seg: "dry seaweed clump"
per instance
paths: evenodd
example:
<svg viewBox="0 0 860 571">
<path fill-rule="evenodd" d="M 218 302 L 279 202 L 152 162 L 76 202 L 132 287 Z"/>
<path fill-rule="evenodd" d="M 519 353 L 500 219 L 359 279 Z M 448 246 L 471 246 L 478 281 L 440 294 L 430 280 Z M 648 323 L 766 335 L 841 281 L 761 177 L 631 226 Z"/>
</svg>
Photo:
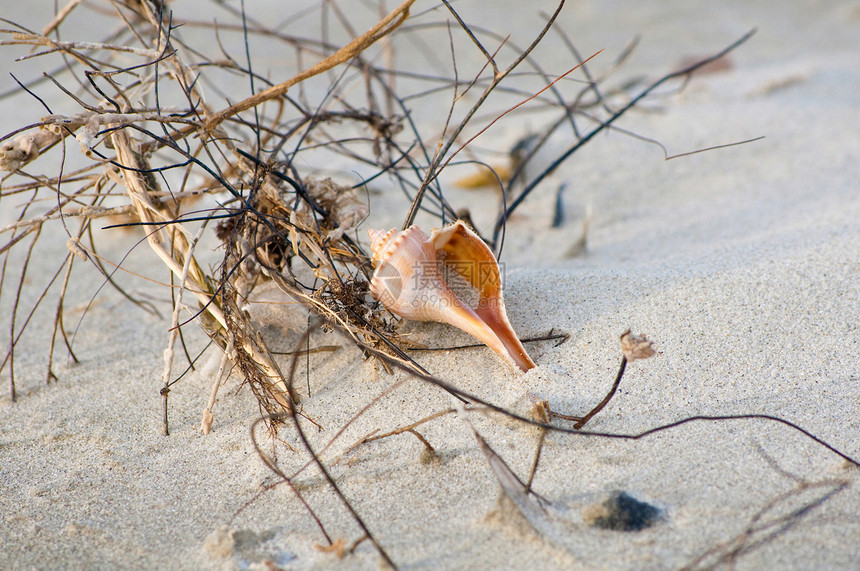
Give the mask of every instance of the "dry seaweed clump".
<svg viewBox="0 0 860 571">
<path fill-rule="evenodd" d="M 448 1 L 415 16 L 412 0 L 405 0 L 358 34 L 348 11 L 320 9 L 342 29 L 342 41 L 308 39 L 265 26 L 250 13 L 213 1 L 210 21 L 181 17 L 164 2 L 69 1 L 39 32 L 9 20 L 0 40 L 4 49 L 32 50 L 19 58 L 42 74 L 13 76 L 18 85 L 0 96 L 38 102 L 48 113 L 0 137 L 0 201 L 18 209 L 17 219 L 0 229 L 0 256 L 23 251 L 23 270 L 15 277 L 4 262 L 0 294 L 9 307 L 10 345 L 1 366 L 9 371 L 11 398 L 15 398 L 15 349 L 35 309 L 55 301 L 54 322 L 47 357 L 47 381 L 55 378 L 53 361 L 58 340 L 77 359 L 63 323 L 65 297 L 75 260 L 92 264 L 108 283 L 143 308 L 154 311 L 150 303 L 132 298 L 102 261 L 94 220 L 109 219 L 115 226 L 138 227 L 169 275 L 173 311 L 162 381 L 167 433 L 167 398 L 176 381 L 175 348 L 189 314 L 249 382 L 264 408 L 272 414 L 295 401 L 261 331 L 244 309 L 263 288 L 274 288 L 355 343 L 366 354 L 379 350 L 417 372 L 426 372 L 405 353 L 395 328 L 398 319 L 366 295 L 372 265 L 355 229 L 377 208 L 385 210 L 387 191 L 369 190 L 371 184 L 394 189 L 411 201 L 402 228 L 412 225 L 419 213 L 440 225 L 469 216 L 439 181 L 441 171 L 470 152 L 468 145 L 502 119 L 526 105 L 540 103 L 550 119 L 541 135 L 517 147 L 514 171 L 498 180 L 505 185 L 490 236 L 480 236 L 497 255 L 503 246 L 502 232 L 509 217 L 557 166 L 667 80 L 681 79 L 739 45 L 748 35 L 718 54 L 643 86 L 635 80 L 615 89 L 597 88 L 628 57 L 626 48 L 596 75 L 560 31 L 576 65 L 567 70 L 518 78 L 517 89 L 498 89 L 521 64 L 540 70 L 531 53 L 553 27 L 565 3 L 561 0 L 524 49 L 473 28 Z M 58 261 L 55 278 L 28 308 L 21 305 L 29 258 L 45 224 L 61 223 L 71 254 Z M 414 74 L 414 62 L 398 59 L 398 44 L 422 33 L 424 43 L 447 42 L 454 56 L 450 75 Z M 439 84 L 451 102 L 441 132 L 419 127 L 409 111 L 416 105 L 440 100 Z M 525 169 L 550 136 L 568 128 L 570 144 L 546 167 L 527 177 Z M 258 71 L 254 46 L 263 39 L 291 61 L 274 81 Z M 218 269 L 207 270 L 194 250 L 208 232 L 222 239 L 224 256 Z M 61 39 L 61 29 L 86 21 L 92 30 L 113 29 L 107 36 L 80 41 Z M 563 82 L 573 73 L 582 73 L 586 83 Z"/>
<path fill-rule="evenodd" d="M 368 258 L 351 234 L 369 212 L 362 183 L 346 187 L 328 178 L 298 172 L 296 157 L 347 156 L 385 171 L 395 156 L 404 157 L 393 137 L 402 127 L 403 115 L 379 113 L 377 103 L 336 97 L 324 104 L 286 94 L 290 88 L 341 64 L 368 72 L 356 81 L 382 85 L 382 76 L 363 59 L 363 52 L 405 22 L 413 0 L 408 0 L 338 50 L 247 23 L 240 13 L 232 14 L 236 24 L 225 27 L 247 47 L 248 36 L 273 37 L 300 62 L 317 62 L 260 92 L 255 86 L 265 82 L 254 73 L 250 53 L 245 63 L 192 49 L 178 30 L 183 23 L 162 3 L 70 2 L 40 34 L 9 21 L 2 44 L 47 48 L 28 58 L 66 57 L 63 71 L 22 82 L 5 96 L 28 95 L 44 104 L 50 113 L 0 138 L 1 201 L 19 207 L 20 217 L 0 230 L 7 238 L 0 251 L 6 258 L 17 245 L 35 245 L 44 224 L 59 219 L 66 228 L 71 256 L 58 261 L 61 284 L 48 362 L 48 380 L 54 379 L 54 343 L 60 338 L 74 360 L 74 351 L 62 325 L 64 297 L 75 259 L 102 266 L 91 224 L 102 217 L 144 230 L 146 242 L 170 273 L 175 287 L 173 321 L 165 365 L 162 394 L 166 402 L 174 377 L 174 346 L 181 331 L 180 309 L 184 309 L 242 371 L 266 410 L 274 412 L 290 405 L 283 376 L 264 339 L 242 308 L 261 284 L 272 284 L 353 339 L 397 354 L 392 325 L 382 311 L 366 301 Z M 54 37 L 61 26 L 82 12 L 120 27 L 102 42 L 66 42 Z M 3 365 L 9 367 L 11 397 L 15 398 L 15 347 L 24 328 L 19 325 L 20 295 L 30 258 L 26 256 L 11 313 L 12 342 Z M 203 233 L 214 232 L 224 243 L 224 256 L 219 271 L 206 272 L 194 254 Z M 244 79 L 253 94 L 234 103 L 236 94 L 207 96 L 225 75 Z M 83 152 L 76 156 L 65 144 L 73 136 Z M 216 22 L 196 24 L 220 38 Z M 15 285 L 4 267 L 2 293 Z M 50 106 L 35 91 L 50 91 Z M 36 161 L 47 154 L 61 162 Z M 334 84 L 334 93 L 353 85 Z M 47 288 L 30 312 L 46 299 Z M 121 289 L 110 274 L 105 281 Z M 71 106 L 75 112 L 53 113 Z"/>
<path fill-rule="evenodd" d="M 4 262 L 0 292 L 10 307 L 11 342 L 2 366 L 9 369 L 11 398 L 15 399 L 15 349 L 31 314 L 48 299 L 52 281 L 30 308 L 20 306 L 30 254 L 47 223 L 59 221 L 67 233 L 70 256 L 58 261 L 55 321 L 48 355 L 47 380 L 54 379 L 55 344 L 59 340 L 76 360 L 63 323 L 64 299 L 75 260 L 94 264 L 108 283 L 132 298 L 104 267 L 92 222 L 101 219 L 142 228 L 148 245 L 169 272 L 174 307 L 164 371 L 165 431 L 167 398 L 174 382 L 174 347 L 182 332 L 181 312 L 189 313 L 244 376 L 268 412 L 282 411 L 291 401 L 281 369 L 258 328 L 243 310 L 259 287 L 273 286 L 361 346 L 378 349 L 421 370 L 399 347 L 393 316 L 367 297 L 367 281 L 372 267 L 354 229 L 369 215 L 367 183 L 379 176 L 391 181 L 413 199 L 412 218 L 421 210 L 444 222 L 456 216 L 435 177 L 456 136 L 443 139 L 446 151 L 432 154 L 393 81 L 406 72 L 391 65 L 377 65 L 365 52 L 386 37 L 383 53 L 393 55 L 392 36 L 409 17 L 413 0 L 406 0 L 359 35 L 342 22 L 352 38 L 339 48 L 271 30 L 241 12 L 231 13 L 232 23 L 184 21 L 162 3 L 105 1 L 86 4 L 70 1 L 39 33 L 10 21 L 1 44 L 42 50 L 25 56 L 30 66 L 62 60 L 63 69 L 20 81 L 5 97 L 25 97 L 40 102 L 48 112 L 0 138 L 1 201 L 18 209 L 18 219 L 0 229 L 5 238 L 0 253 L 25 252 L 18 284 Z M 249 38 L 269 38 L 281 51 L 294 54 L 295 66 L 280 83 L 267 82 L 255 72 Z M 80 15 L 117 28 L 101 41 L 60 41 L 58 30 Z M 195 247 L 206 232 L 214 232 L 225 244 L 220 269 L 209 273 L 195 255 Z M 313 172 L 333 164 L 363 165 L 366 175 L 350 185 Z M 303 87 L 324 72 L 340 67 L 340 76 L 317 101 Z M 209 51 L 192 48 L 182 29 L 185 24 L 217 39 Z M 225 84 L 247 86 L 251 94 L 236 101 L 236 93 L 220 93 Z M 65 144 L 72 136 L 81 148 L 80 155 Z M 508 73 L 495 70 L 491 83 L 493 87 Z"/>
</svg>

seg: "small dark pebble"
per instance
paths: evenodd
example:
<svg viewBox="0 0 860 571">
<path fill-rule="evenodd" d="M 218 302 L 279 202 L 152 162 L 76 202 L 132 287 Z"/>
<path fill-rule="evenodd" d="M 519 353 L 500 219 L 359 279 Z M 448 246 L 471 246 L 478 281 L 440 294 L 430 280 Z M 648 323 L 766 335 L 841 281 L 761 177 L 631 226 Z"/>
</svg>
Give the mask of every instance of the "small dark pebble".
<svg viewBox="0 0 860 571">
<path fill-rule="evenodd" d="M 624 492 L 615 492 L 602 505 L 600 510 L 590 522 L 593 527 L 618 531 L 640 531 L 653 525 L 662 518 L 662 512 L 659 508 L 636 499 Z"/>
</svg>

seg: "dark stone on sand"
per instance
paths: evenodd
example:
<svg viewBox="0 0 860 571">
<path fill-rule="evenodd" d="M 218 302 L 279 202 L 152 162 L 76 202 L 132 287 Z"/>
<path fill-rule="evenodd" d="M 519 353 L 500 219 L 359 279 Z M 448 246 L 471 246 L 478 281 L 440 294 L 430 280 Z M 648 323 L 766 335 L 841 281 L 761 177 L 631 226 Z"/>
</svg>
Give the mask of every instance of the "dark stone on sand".
<svg viewBox="0 0 860 571">
<path fill-rule="evenodd" d="M 617 531 L 639 531 L 652 526 L 663 517 L 662 510 L 650 504 L 638 500 L 624 492 L 614 492 L 605 502 L 592 512 L 590 526 Z"/>
</svg>

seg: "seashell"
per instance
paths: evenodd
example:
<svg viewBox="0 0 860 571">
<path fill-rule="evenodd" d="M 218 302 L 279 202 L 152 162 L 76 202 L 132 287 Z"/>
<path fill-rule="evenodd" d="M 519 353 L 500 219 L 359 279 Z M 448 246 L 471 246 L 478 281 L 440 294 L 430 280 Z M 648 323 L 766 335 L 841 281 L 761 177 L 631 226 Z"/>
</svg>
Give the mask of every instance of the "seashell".
<svg viewBox="0 0 860 571">
<path fill-rule="evenodd" d="M 535 366 L 509 323 L 503 301 L 500 271 L 493 253 L 483 241 L 460 220 L 446 227 L 436 230 L 429 236 L 416 226 L 412 226 L 403 231 L 368 230 L 375 269 L 370 286 L 371 295 L 391 311 L 407 319 L 448 323 L 476 337 L 509 362 L 526 371 Z"/>
</svg>

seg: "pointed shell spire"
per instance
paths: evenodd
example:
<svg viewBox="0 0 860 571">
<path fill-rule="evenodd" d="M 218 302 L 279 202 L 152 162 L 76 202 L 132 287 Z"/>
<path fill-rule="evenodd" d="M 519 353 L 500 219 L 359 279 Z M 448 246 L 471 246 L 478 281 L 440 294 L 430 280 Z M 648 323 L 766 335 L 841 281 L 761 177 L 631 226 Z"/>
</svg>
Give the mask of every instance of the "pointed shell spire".
<svg viewBox="0 0 860 571">
<path fill-rule="evenodd" d="M 508 319 L 504 302 L 500 270 L 494 254 L 483 240 L 462 221 L 458 221 L 433 233 L 432 238 L 437 254 L 444 255 L 445 263 L 452 266 L 479 294 L 478 306 L 474 310 L 479 317 L 495 334 L 497 342 L 503 345 L 505 353 L 525 372 L 535 366 L 513 329 Z M 484 342 L 502 355 L 502 351 L 488 341 Z"/>
<path fill-rule="evenodd" d="M 375 270 L 370 289 L 372 296 L 393 312 L 408 319 L 437 321 L 447 323 L 467 332 L 481 340 L 501 356 L 524 371 L 535 366 L 517 337 L 507 318 L 503 300 L 499 267 L 492 252 L 480 238 L 462 222 L 457 222 L 434 232 L 430 238 L 416 225 L 399 232 L 394 229 L 387 231 L 369 230 Z M 469 304 L 451 290 L 456 281 L 457 291 L 467 289 L 478 295 Z"/>
</svg>

